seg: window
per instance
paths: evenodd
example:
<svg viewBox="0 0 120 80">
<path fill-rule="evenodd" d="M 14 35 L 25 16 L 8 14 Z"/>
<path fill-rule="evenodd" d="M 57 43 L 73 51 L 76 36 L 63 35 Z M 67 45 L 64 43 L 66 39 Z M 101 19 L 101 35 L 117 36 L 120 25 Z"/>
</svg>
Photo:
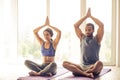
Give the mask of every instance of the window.
<svg viewBox="0 0 120 80">
<path fill-rule="evenodd" d="M 108 63 L 112 64 L 112 61 L 115 56 L 111 56 L 113 55 L 113 50 L 111 46 L 113 46 L 112 42 L 113 40 L 111 39 L 113 35 L 112 30 L 112 12 L 112 0 L 104 0 L 106 1 L 100 0 L 96 1 L 86 0 L 87 1 L 83 0 L 79 1 L 80 0 L 43 0 L 18 0 L 18 43 L 19 44 L 18 46 L 19 58 L 24 60 L 25 59 L 29 58 L 35 60 L 41 60 L 40 47 L 39 43 L 38 42 L 33 34 L 33 29 L 36 28 L 36 27 L 44 24 L 46 16 L 49 15 L 50 23 L 52 25 L 60 29 L 62 32 L 60 43 L 58 45 L 56 53 L 56 60 L 57 62 L 61 62 L 65 60 L 67 60 L 78 63 L 80 62 L 80 42 L 75 33 L 74 26 L 73 26 L 75 22 L 79 20 L 82 17 L 79 15 L 83 15 L 84 12 L 79 12 L 82 10 L 86 10 L 85 12 L 87 11 L 90 6 L 91 10 L 91 14 L 102 21 L 104 24 L 105 31 L 103 39 L 101 44 L 102 44 L 100 51 L 100 61 L 101 59 L 104 63 Z M 92 20 L 88 19 L 87 18 L 87 22 L 91 22 L 95 23 Z M 83 1 L 85 5 L 81 5 Z M 96 31 L 98 27 L 96 24 Z M 39 34 L 42 35 L 42 33 Z M 54 35 L 53 38 L 55 37 Z M 27 7 L 26 5 L 27 3 Z M 102 7 L 101 5 L 102 3 Z"/>
<path fill-rule="evenodd" d="M 40 53 L 40 49 L 39 49 L 40 47 L 38 42 L 35 37 L 33 33 L 33 29 L 41 25 L 43 25 L 44 21 L 45 23 L 46 11 L 46 0 L 18 0 L 18 49 L 20 62 L 21 61 L 25 59 L 29 59 L 38 60 L 39 58 L 39 61 L 41 57 Z"/>
<path fill-rule="evenodd" d="M 63 62 L 61 61 L 67 60 L 78 63 L 80 62 L 80 44 L 77 43 L 79 43 L 79 39 L 77 37 L 75 33 L 74 26 L 73 26 L 76 21 L 80 18 L 80 1 L 78 0 L 51 0 L 50 3 L 50 23 L 59 28 L 62 32 L 60 43 L 58 45 L 56 54 L 56 58 L 58 62 Z"/>
</svg>

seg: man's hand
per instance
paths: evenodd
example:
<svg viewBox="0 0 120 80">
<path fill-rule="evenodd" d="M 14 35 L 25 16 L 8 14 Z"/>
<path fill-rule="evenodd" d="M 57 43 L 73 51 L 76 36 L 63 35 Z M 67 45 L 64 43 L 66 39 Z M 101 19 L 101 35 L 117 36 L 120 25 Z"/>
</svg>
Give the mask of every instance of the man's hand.
<svg viewBox="0 0 120 80">
<path fill-rule="evenodd" d="M 91 9 L 89 7 L 87 14 L 86 15 L 87 17 L 91 17 Z"/>
</svg>

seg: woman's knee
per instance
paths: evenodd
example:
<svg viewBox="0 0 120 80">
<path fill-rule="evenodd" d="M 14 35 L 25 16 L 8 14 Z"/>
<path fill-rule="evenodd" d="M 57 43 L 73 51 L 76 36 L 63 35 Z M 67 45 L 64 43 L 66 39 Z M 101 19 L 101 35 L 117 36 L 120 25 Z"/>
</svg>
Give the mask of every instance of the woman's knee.
<svg viewBox="0 0 120 80">
<path fill-rule="evenodd" d="M 50 63 L 51 66 L 52 67 L 56 68 L 57 66 L 58 65 L 54 62 Z"/>
<path fill-rule="evenodd" d="M 57 64 L 54 62 L 53 62 L 49 64 L 47 68 L 47 71 L 52 73 L 56 73 L 57 68 Z"/>
<path fill-rule="evenodd" d="M 25 60 L 24 64 L 27 65 L 31 64 L 31 61 L 29 60 Z"/>
</svg>

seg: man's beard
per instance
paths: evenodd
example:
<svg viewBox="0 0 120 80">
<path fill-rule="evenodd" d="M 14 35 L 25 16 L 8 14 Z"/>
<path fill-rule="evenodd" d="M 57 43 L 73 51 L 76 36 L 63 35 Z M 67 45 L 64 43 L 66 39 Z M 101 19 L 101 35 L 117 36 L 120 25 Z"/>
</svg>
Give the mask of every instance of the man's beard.
<svg viewBox="0 0 120 80">
<path fill-rule="evenodd" d="M 89 34 L 86 34 L 87 37 L 92 37 L 93 35 L 93 33 Z"/>
</svg>

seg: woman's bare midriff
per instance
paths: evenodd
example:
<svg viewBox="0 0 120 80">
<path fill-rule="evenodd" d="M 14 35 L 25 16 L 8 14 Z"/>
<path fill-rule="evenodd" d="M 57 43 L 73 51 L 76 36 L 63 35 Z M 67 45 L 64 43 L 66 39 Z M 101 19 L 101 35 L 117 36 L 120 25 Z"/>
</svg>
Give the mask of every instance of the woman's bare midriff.
<svg viewBox="0 0 120 80">
<path fill-rule="evenodd" d="M 47 63 L 54 62 L 54 57 L 46 56 L 44 56 L 43 59 L 44 63 Z"/>
</svg>

